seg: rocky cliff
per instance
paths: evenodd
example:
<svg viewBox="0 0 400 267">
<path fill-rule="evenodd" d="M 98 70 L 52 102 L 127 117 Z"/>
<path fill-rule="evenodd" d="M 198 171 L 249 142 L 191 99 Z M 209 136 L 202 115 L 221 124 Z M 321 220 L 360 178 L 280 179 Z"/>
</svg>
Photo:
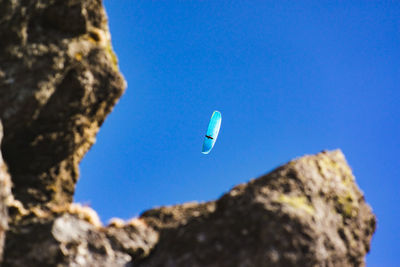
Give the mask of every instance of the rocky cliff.
<svg viewBox="0 0 400 267">
<path fill-rule="evenodd" d="M 62 203 L 71 202 L 75 184 L 78 177 L 78 163 L 94 141 L 98 129 L 124 90 L 125 83 L 117 68 L 116 58 L 112 50 L 106 17 L 100 1 L 94 0 L 84 1 L 68 0 L 42 0 L 22 1 L 0 0 L 0 115 L 4 128 L 4 137 L 2 147 L 3 155 L 7 162 L 14 183 L 13 192 L 16 198 L 26 205 L 31 206 L 49 203 Z"/>
<path fill-rule="evenodd" d="M 356 184 L 351 171 L 340 151 L 325 152 L 296 159 L 259 178 L 235 187 L 216 201 L 204 203 L 193 203 L 150 210 L 129 221 L 116 220 L 104 227 L 93 210 L 72 202 L 75 184 L 78 178 L 78 163 L 93 143 L 98 129 L 125 89 L 125 83 L 118 69 L 117 61 L 112 49 L 106 16 L 100 0 L 40 0 L 24 1 L 0 0 L 0 117 L 4 134 L 1 149 L 6 165 L 0 159 L 0 256 L 3 251 L 2 241 L 6 230 L 6 238 L 2 266 L 362 266 L 375 228 L 375 218 Z M 9 175 L 13 183 L 11 197 Z"/>
</svg>

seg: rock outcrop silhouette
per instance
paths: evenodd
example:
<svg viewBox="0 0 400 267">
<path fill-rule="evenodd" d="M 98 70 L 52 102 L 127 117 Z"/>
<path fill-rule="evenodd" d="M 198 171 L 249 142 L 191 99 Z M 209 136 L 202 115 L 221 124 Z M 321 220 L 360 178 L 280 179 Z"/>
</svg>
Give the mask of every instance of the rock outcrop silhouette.
<svg viewBox="0 0 400 267">
<path fill-rule="evenodd" d="M 95 140 L 97 131 L 124 91 L 126 84 L 119 71 L 116 57 L 113 51 L 105 13 L 100 0 L 50 0 L 22 1 L 0 0 L 0 118 L 3 125 L 0 135 L 4 132 L 1 149 L 4 161 L 0 159 L 0 256 L 3 252 L 2 266 L 363 266 L 375 228 L 376 219 L 358 187 L 342 152 L 337 150 L 297 158 L 261 177 L 235 187 L 217 200 L 204 203 L 189 203 L 146 211 L 140 216 L 127 221 L 115 219 L 107 226 L 102 225 L 95 212 L 90 208 L 72 202 L 74 190 L 78 177 L 78 164 Z M 6 241 L 3 249 L 4 232 Z"/>
</svg>

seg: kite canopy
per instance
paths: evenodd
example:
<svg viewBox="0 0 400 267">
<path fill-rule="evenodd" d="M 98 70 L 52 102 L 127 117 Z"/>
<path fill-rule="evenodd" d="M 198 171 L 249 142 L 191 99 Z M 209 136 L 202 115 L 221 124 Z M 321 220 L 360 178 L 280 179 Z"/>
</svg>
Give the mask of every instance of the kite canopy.
<svg viewBox="0 0 400 267">
<path fill-rule="evenodd" d="M 214 111 L 212 115 L 209 123 L 207 132 L 205 137 L 204 140 L 202 151 L 203 154 L 208 154 L 212 149 L 217 139 L 221 124 L 222 117 L 220 112 L 218 111 Z"/>
</svg>

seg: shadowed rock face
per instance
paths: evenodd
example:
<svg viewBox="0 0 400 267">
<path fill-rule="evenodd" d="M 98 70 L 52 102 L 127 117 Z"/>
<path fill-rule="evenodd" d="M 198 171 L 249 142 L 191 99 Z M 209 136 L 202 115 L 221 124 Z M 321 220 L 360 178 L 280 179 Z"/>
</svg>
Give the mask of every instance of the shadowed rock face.
<svg viewBox="0 0 400 267">
<path fill-rule="evenodd" d="M 8 228 L 8 217 L 7 206 L 11 199 L 11 184 L 9 175 L 5 164 L 0 153 L 0 266 L 2 260 L 4 241 L 5 237 L 5 233 Z M 3 137 L 3 129 L 0 121 L 0 144 Z"/>
<path fill-rule="evenodd" d="M 78 163 L 95 140 L 95 136 L 100 126 L 124 90 L 125 83 L 117 68 L 116 58 L 112 51 L 106 18 L 100 0 L 82 0 L 22 1 L 0 0 L 0 117 L 3 122 L 5 134 L 2 147 L 3 155 L 9 167 L 14 185 L 13 192 L 16 198 L 26 205 L 71 202 L 78 175 Z"/>
<path fill-rule="evenodd" d="M 0 257 L 3 250 L 2 243 L 6 229 L 6 242 L 2 266 L 240 266 L 362 266 L 375 228 L 375 218 L 356 184 L 350 169 L 340 151 L 325 152 L 312 156 L 306 156 L 290 162 L 262 177 L 237 186 L 217 200 L 205 203 L 192 203 L 150 210 L 127 222 L 117 219 L 106 227 L 102 226 L 95 212 L 89 208 L 71 203 L 78 174 L 78 163 L 94 141 L 98 129 L 124 90 L 125 84 L 117 66 L 116 58 L 112 51 L 106 18 L 100 0 L 46 0 L 26 1 L 0 0 L 0 117 L 4 126 L 4 136 L 1 149 L 12 179 L 14 199 L 10 195 L 10 183 L 5 165 L 0 156 Z M 7 208 L 8 207 L 9 224 L 7 229 Z"/>
</svg>

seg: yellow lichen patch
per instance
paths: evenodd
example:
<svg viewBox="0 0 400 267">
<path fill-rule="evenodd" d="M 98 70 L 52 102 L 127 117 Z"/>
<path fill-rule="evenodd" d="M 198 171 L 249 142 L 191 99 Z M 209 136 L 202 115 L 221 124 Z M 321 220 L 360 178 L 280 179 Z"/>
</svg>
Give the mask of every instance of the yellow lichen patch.
<svg viewBox="0 0 400 267">
<path fill-rule="evenodd" d="M 302 210 L 306 212 L 311 215 L 313 215 L 315 211 L 313 207 L 310 204 L 305 196 L 290 196 L 283 194 L 281 194 L 278 199 L 278 202 L 290 205 L 291 206 L 294 208 Z"/>
<path fill-rule="evenodd" d="M 105 49 L 106 49 L 106 51 L 110 57 L 113 64 L 113 68 L 116 70 L 118 70 L 118 60 L 116 55 L 113 50 L 111 42 L 111 40 L 109 40 L 109 41 Z"/>
<path fill-rule="evenodd" d="M 350 169 L 346 165 L 346 168 L 342 168 L 342 175 L 343 173 L 342 179 L 343 177 L 342 182 L 345 187 L 349 187 L 354 184 L 355 179 Z"/>
<path fill-rule="evenodd" d="M 351 193 L 352 192 L 347 192 L 347 194 L 343 195 L 339 195 L 338 199 L 337 200 L 337 208 L 338 212 L 342 213 L 342 215 L 349 218 L 357 216 L 358 212 L 358 204 Z"/>
<path fill-rule="evenodd" d="M 86 39 L 91 43 L 95 45 L 97 45 L 103 48 L 106 53 L 109 57 L 112 63 L 112 68 L 113 66 L 114 70 L 118 71 L 118 60 L 116 55 L 113 50 L 111 42 L 111 38 L 109 32 L 108 33 L 108 28 L 107 26 L 105 30 L 97 28 L 92 27 L 89 31 L 90 32 L 86 35 Z"/>
<path fill-rule="evenodd" d="M 338 167 L 338 163 L 334 161 L 325 155 L 321 155 L 316 162 L 319 169 L 320 174 L 326 179 L 331 179 L 335 176 L 342 176 Z"/>
<path fill-rule="evenodd" d="M 347 188 L 351 188 L 354 183 L 354 177 L 350 168 L 343 162 L 337 161 L 325 155 L 323 155 L 316 161 L 320 174 L 327 180 L 332 180 L 340 181 L 343 186 Z"/>
<path fill-rule="evenodd" d="M 81 61 L 82 59 L 82 54 L 80 53 L 76 53 L 75 56 L 74 56 L 77 61 Z"/>
</svg>

